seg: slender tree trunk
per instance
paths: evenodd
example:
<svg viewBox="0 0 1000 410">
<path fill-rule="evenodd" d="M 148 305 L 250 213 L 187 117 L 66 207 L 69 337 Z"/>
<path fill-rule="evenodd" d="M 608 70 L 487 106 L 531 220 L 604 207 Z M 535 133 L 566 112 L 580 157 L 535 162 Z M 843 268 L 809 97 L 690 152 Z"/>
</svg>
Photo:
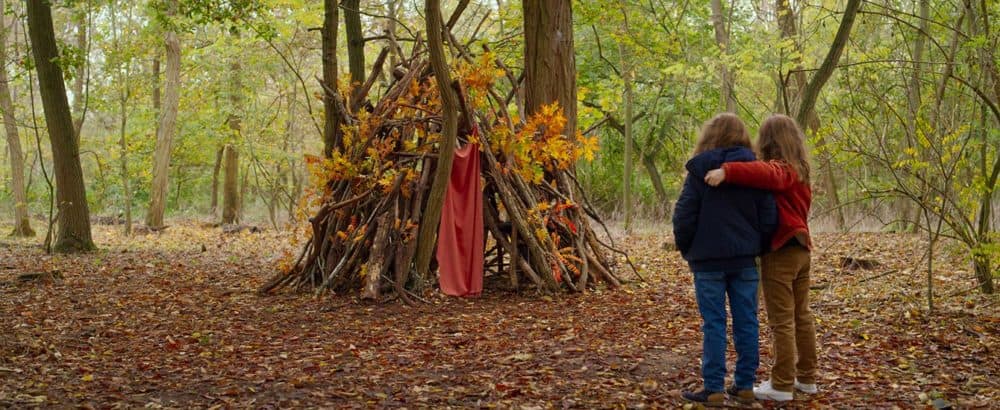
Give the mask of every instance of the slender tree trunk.
<svg viewBox="0 0 1000 410">
<path fill-rule="evenodd" d="M 921 98 L 922 89 L 921 85 L 922 63 L 926 40 L 925 33 L 929 33 L 929 0 L 920 0 L 918 14 L 920 18 L 919 27 L 919 32 L 915 34 L 911 58 L 913 65 L 907 89 L 908 118 L 907 131 L 907 145 L 912 148 L 916 146 L 917 126 L 920 118 Z M 917 208 L 912 201 L 906 200 L 901 211 L 901 229 L 915 234 L 919 226 L 919 216 Z"/>
<path fill-rule="evenodd" d="M 926 279 L 928 308 L 930 313 L 934 311 L 934 306 L 933 299 L 934 295 L 933 286 L 933 270 L 934 248 L 936 236 L 931 229 L 932 222 L 930 213 L 925 208 L 924 213 L 927 226 L 928 243 L 927 256 L 927 272 Z"/>
<path fill-rule="evenodd" d="M 322 30 L 322 69 L 324 86 L 328 91 L 324 92 L 324 103 L 325 117 L 323 134 L 324 146 L 324 156 L 330 158 L 335 150 L 340 148 L 342 139 L 340 127 L 340 120 L 341 114 L 335 100 L 338 96 L 332 95 L 330 91 L 339 91 L 337 76 L 337 59 L 336 46 L 338 26 L 338 0 L 324 0 L 324 22 Z"/>
<path fill-rule="evenodd" d="M 347 41 L 349 69 L 351 78 L 351 96 L 350 107 L 358 107 L 359 102 L 357 101 L 359 88 L 366 81 L 364 46 L 365 42 L 363 36 L 359 8 L 360 0 L 343 0 L 345 32 Z"/>
<path fill-rule="evenodd" d="M 994 160 L 991 169 L 987 161 L 988 153 L 988 143 L 983 143 L 980 156 L 980 174 L 986 177 L 985 189 L 981 194 L 978 216 L 977 235 L 979 239 L 979 247 L 987 249 L 993 245 L 993 239 L 990 235 L 994 233 L 992 210 L 993 200 L 1000 176 L 1000 156 L 994 155 Z M 974 269 L 981 291 L 986 294 L 993 294 L 995 290 L 993 277 L 994 271 L 989 256 L 982 253 L 976 253 L 973 258 Z M 981 123 L 982 127 L 981 134 L 986 135 L 986 115 L 984 110 Z"/>
<path fill-rule="evenodd" d="M 656 165 L 654 155 L 644 155 L 642 158 L 642 163 L 648 174 L 659 202 L 665 204 L 669 200 L 663 182 L 662 177 Z"/>
<path fill-rule="evenodd" d="M 89 251 L 95 249 L 91 236 L 88 205 L 79 154 L 79 149 L 73 130 L 73 125 L 66 93 L 63 75 L 60 67 L 57 63 L 58 54 L 53 27 L 50 4 L 41 0 L 28 0 L 27 5 L 27 17 L 33 57 L 38 75 L 39 87 L 52 149 L 56 184 L 58 212 L 58 229 L 54 248 L 55 252 L 70 252 Z"/>
<path fill-rule="evenodd" d="M 287 211 L 288 221 L 296 221 L 296 210 L 298 207 L 303 187 L 302 186 L 302 178 L 300 166 L 296 161 L 291 161 L 289 168 L 289 175 L 291 182 L 291 193 L 289 197 L 289 202 Z"/>
<path fill-rule="evenodd" d="M 390 71 L 395 67 L 399 61 L 405 58 L 403 52 L 398 43 L 396 34 L 397 22 L 401 0 L 389 0 L 386 2 L 387 14 L 388 18 L 385 21 L 385 30 L 386 34 L 389 38 L 390 46 L 392 52 L 389 57 L 389 63 Z"/>
<path fill-rule="evenodd" d="M 238 153 L 233 145 L 227 144 L 224 149 L 224 165 L 225 175 L 223 191 L 223 205 L 222 224 L 234 224 L 238 222 L 239 193 L 238 190 L 239 173 L 238 162 Z"/>
<path fill-rule="evenodd" d="M 294 160 L 296 154 L 293 154 L 294 148 L 293 146 L 296 133 L 296 129 L 295 125 L 297 120 L 295 107 L 296 101 L 297 88 L 293 86 L 288 94 L 288 104 L 284 145 L 284 152 L 289 153 L 287 169 L 277 174 L 280 182 L 275 184 L 275 202 L 277 202 L 277 197 L 281 190 L 287 189 L 288 208 L 288 222 L 294 221 L 294 209 L 298 193 L 295 189 L 295 174 L 296 164 Z"/>
<path fill-rule="evenodd" d="M 825 136 L 819 136 L 818 131 L 821 124 L 817 113 L 813 110 L 808 116 L 805 124 L 805 128 L 810 135 L 817 136 L 816 141 L 816 149 L 821 152 L 818 156 L 820 164 L 819 174 L 824 191 L 828 208 L 833 214 L 838 231 L 844 231 L 847 225 L 845 211 L 842 205 L 839 196 L 839 183 L 837 179 L 836 170 L 832 162 L 832 156 L 827 147 L 827 141 Z"/>
<path fill-rule="evenodd" d="M 807 85 L 803 93 L 802 102 L 797 113 L 796 118 L 799 124 L 808 124 L 807 119 L 814 110 L 820 92 L 831 76 L 847 43 L 857 13 L 861 6 L 862 0 L 848 0 L 844 13 L 832 44 L 824 60 Z"/>
<path fill-rule="evenodd" d="M 720 105 L 725 112 L 736 112 L 737 109 L 735 95 L 733 90 L 734 82 L 728 66 L 727 57 L 730 51 L 730 46 L 729 33 L 726 25 L 725 16 L 721 0 L 710 0 L 710 5 L 712 13 L 712 20 L 717 44 L 720 49 L 722 61 L 720 64 L 720 79 L 722 84 L 720 91 Z"/>
<path fill-rule="evenodd" d="M 244 168 L 237 202 L 237 220 L 241 221 L 245 220 L 244 213 L 244 206 L 248 190 L 249 190 L 249 177 L 251 164 L 249 159 L 248 162 Z"/>
<path fill-rule="evenodd" d="M 236 144 L 241 139 L 242 131 L 242 117 L 240 113 L 242 108 L 243 100 L 242 68 L 238 55 L 233 55 L 230 65 L 230 83 L 229 98 L 230 112 L 227 121 L 231 134 L 227 140 Z M 212 215 L 215 216 L 217 206 L 218 194 L 218 180 L 219 166 L 222 159 L 223 151 L 223 147 L 221 143 L 217 150 L 216 164 L 213 170 L 212 203 Z M 239 38 L 237 35 L 234 39 L 238 42 Z M 242 212 L 242 206 L 237 207 Z"/>
<path fill-rule="evenodd" d="M 778 25 L 780 29 L 782 40 L 792 41 L 794 45 L 794 52 L 792 58 L 792 68 L 788 79 L 791 83 L 787 85 L 785 77 L 780 80 L 781 88 L 780 93 L 781 101 L 778 101 L 778 107 L 777 111 L 788 114 L 797 112 L 806 83 L 806 73 L 802 70 L 801 45 L 798 38 L 797 17 L 788 0 L 776 0 L 776 9 Z"/>
<path fill-rule="evenodd" d="M 179 103 L 180 73 L 180 46 L 177 34 L 173 31 L 167 31 L 165 35 L 166 61 L 164 105 L 159 114 L 159 123 L 153 161 L 153 175 L 150 204 L 146 218 L 146 226 L 155 229 L 164 227 L 163 219 L 166 203 L 172 141 L 174 136 Z M 171 0 L 168 5 L 168 15 L 176 14 L 177 0 Z"/>
<path fill-rule="evenodd" d="M 907 99 L 910 117 L 909 126 L 909 131 L 911 136 L 916 134 L 916 121 L 919 115 L 919 111 L 921 103 L 921 85 L 922 63 L 925 45 L 925 37 L 924 33 L 928 33 L 929 0 L 920 0 L 919 9 L 919 14 L 920 18 L 919 27 L 920 32 L 915 34 L 912 53 L 913 67 L 909 81 L 909 85 L 907 89 Z"/>
<path fill-rule="evenodd" d="M 119 90 L 120 129 L 119 142 L 120 156 L 119 167 L 124 197 L 124 215 L 125 221 L 124 232 L 127 237 L 132 234 L 132 197 L 128 168 L 127 120 L 128 116 L 128 104 L 131 94 L 129 86 L 130 74 L 129 62 L 125 61 L 121 66 L 115 68 Z M 112 3 L 110 19 L 112 27 L 113 43 L 116 48 L 121 46 L 120 39 L 122 35 L 117 26 L 118 18 L 116 14 L 116 4 Z"/>
<path fill-rule="evenodd" d="M 633 147 L 640 147 L 639 152 L 643 166 L 646 170 L 656 193 L 657 197 L 661 203 L 666 203 L 668 199 L 662 176 L 657 167 L 655 160 L 659 153 L 662 146 L 654 147 L 647 151 L 642 149 L 642 146 L 635 137 L 633 131 L 631 139 Z M 610 127 L 615 130 L 625 138 L 625 126 L 613 116 L 606 112 L 604 113 Z M 634 123 L 639 116 L 633 116 Z"/>
<path fill-rule="evenodd" d="M 988 248 L 993 244 L 992 211 L 993 199 L 1000 175 L 1000 153 L 995 153 L 992 169 L 988 168 L 987 159 L 989 155 L 988 148 L 990 146 L 986 103 L 982 103 L 981 110 L 980 134 L 983 138 L 983 146 L 980 156 L 980 173 L 987 182 L 981 197 L 978 218 L 977 234 L 980 248 Z M 983 79 L 984 93 L 992 93 L 991 101 L 995 104 L 1000 101 L 1000 73 L 997 68 L 994 52 L 995 44 L 980 46 L 978 55 L 982 69 L 986 72 Z M 970 18 L 969 25 L 972 36 L 982 35 L 985 39 L 992 39 L 986 1 L 979 4 L 981 8 L 977 10 L 972 0 L 966 0 L 966 8 Z M 995 290 L 993 277 L 995 273 L 989 256 L 984 254 L 976 254 L 973 258 L 973 264 L 978 283 L 982 292 L 986 294 L 993 294 Z M 994 118 L 999 122 L 1000 118 Z"/>
<path fill-rule="evenodd" d="M 126 137 L 127 113 L 127 107 L 128 97 L 122 96 L 120 103 L 121 116 L 120 121 L 120 136 L 119 140 L 120 150 L 120 171 L 125 199 L 124 213 L 125 219 L 125 234 L 130 235 L 132 231 L 132 194 L 129 181 L 128 164 L 127 160 L 128 156 L 128 147 Z"/>
<path fill-rule="evenodd" d="M 619 48 L 621 59 L 622 78 L 624 85 L 624 140 L 625 144 L 624 151 L 623 194 L 624 229 L 628 232 L 631 232 L 632 209 L 633 204 L 631 187 L 633 172 L 633 98 L 632 69 L 629 60 L 628 51 L 623 43 L 619 42 Z M 625 29 L 627 33 L 627 25 Z"/>
<path fill-rule="evenodd" d="M 844 13 L 832 44 L 820 67 L 812 77 L 804 89 L 802 98 L 796 118 L 799 123 L 805 125 L 811 134 L 815 136 L 819 127 L 819 120 L 815 110 L 815 104 L 822 89 L 833 73 L 847 43 L 857 13 L 861 6 L 862 0 L 848 0 Z M 829 206 L 835 213 L 839 230 L 846 230 L 846 218 L 840 202 L 835 172 L 831 163 L 831 157 L 824 148 L 826 144 L 825 138 L 818 138 L 817 147 L 821 152 L 820 159 L 822 170 L 822 176 L 829 200 Z"/>
<path fill-rule="evenodd" d="M 161 106 L 160 72 L 161 72 L 159 56 L 155 56 L 152 61 L 151 68 L 153 81 L 152 98 L 152 105 L 155 112 L 159 113 Z"/>
<path fill-rule="evenodd" d="M 269 220 L 271 223 L 273 228 L 277 230 L 278 226 L 277 221 L 277 209 L 280 204 L 280 194 L 284 180 L 284 170 L 282 166 L 282 162 L 278 161 L 275 165 L 274 172 L 274 178 L 272 183 L 269 187 L 267 192 L 268 196 L 267 204 Z M 264 193 L 261 191 L 261 197 L 264 198 Z M 287 143 L 284 148 L 287 150 Z"/>
<path fill-rule="evenodd" d="M 575 138 L 577 122 L 576 75 L 572 20 L 571 0 L 523 0 L 522 5 L 524 20 L 525 58 L 525 107 L 527 116 L 539 111 L 541 106 L 557 102 L 563 110 L 567 121 L 565 135 Z"/>
<path fill-rule="evenodd" d="M 219 146 L 216 150 L 216 157 L 213 168 L 213 172 L 211 192 L 211 213 L 213 217 L 217 216 L 218 200 L 219 177 L 220 171 L 222 165 L 224 148 L 223 146 Z"/>
<path fill-rule="evenodd" d="M 24 164 L 23 153 L 14 110 L 6 67 L 9 57 L 7 53 L 7 35 L 6 0 L 0 0 L 0 42 L 0 109 L 2 113 L 11 166 L 11 187 L 14 198 L 14 229 L 11 235 L 19 237 L 30 237 L 36 234 L 31 228 L 28 212 L 24 172 Z"/>
<path fill-rule="evenodd" d="M 443 47 L 442 21 L 440 0 L 425 0 L 425 12 L 428 37 L 428 49 L 430 56 L 430 62 L 442 100 L 443 126 L 439 144 L 437 167 L 424 212 L 424 218 L 420 223 L 415 262 L 415 268 L 419 285 L 421 287 L 426 280 L 436 240 L 446 188 L 450 177 L 457 137 L 459 101 L 456 91 L 452 87 L 450 71 Z"/>
<path fill-rule="evenodd" d="M 241 65 L 238 60 L 234 60 L 230 66 L 230 75 L 231 87 L 229 95 L 230 105 L 230 113 L 227 122 L 230 129 L 233 133 L 233 138 L 239 139 L 242 129 L 242 118 L 240 114 L 242 106 L 242 80 Z"/>
<path fill-rule="evenodd" d="M 84 110 L 85 102 L 84 89 L 87 73 L 86 67 L 88 63 L 88 59 L 85 54 L 84 62 L 77 67 L 72 90 L 74 98 L 72 108 L 74 134 L 78 144 L 80 144 L 81 132 L 85 118 Z M 84 11 L 77 14 L 76 18 L 76 47 L 81 50 L 87 51 L 87 37 L 88 11 Z"/>
</svg>

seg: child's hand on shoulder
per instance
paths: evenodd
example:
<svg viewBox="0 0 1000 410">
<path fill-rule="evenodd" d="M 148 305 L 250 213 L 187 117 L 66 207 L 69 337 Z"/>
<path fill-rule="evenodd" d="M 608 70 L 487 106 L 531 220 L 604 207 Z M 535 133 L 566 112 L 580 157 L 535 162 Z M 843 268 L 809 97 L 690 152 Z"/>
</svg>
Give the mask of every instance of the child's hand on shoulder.
<svg viewBox="0 0 1000 410">
<path fill-rule="evenodd" d="M 721 168 L 710 170 L 705 176 L 704 182 L 713 187 L 720 185 L 725 179 L 725 171 Z"/>
</svg>

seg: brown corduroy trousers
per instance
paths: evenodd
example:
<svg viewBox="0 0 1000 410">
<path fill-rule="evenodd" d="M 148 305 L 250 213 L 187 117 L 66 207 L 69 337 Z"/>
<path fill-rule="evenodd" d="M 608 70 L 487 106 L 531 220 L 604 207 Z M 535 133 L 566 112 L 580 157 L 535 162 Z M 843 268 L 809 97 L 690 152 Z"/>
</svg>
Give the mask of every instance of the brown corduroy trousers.
<svg viewBox="0 0 1000 410">
<path fill-rule="evenodd" d="M 810 270 L 810 253 L 808 249 L 797 245 L 789 245 L 763 256 L 761 263 L 761 282 L 767 314 L 767 322 L 772 331 L 772 347 L 773 365 L 771 371 L 771 382 L 774 389 L 781 391 L 792 391 L 795 379 L 804 384 L 815 384 L 817 358 L 816 351 L 815 322 L 809 306 Z"/>
</svg>

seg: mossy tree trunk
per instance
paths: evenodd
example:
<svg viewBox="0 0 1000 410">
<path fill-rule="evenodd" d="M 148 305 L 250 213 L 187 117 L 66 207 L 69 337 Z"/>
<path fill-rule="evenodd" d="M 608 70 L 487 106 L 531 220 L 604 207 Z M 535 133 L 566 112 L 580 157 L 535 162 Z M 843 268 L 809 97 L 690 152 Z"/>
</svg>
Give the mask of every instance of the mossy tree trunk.
<svg viewBox="0 0 1000 410">
<path fill-rule="evenodd" d="M 56 194 L 58 209 L 58 229 L 53 250 L 64 253 L 88 251 L 95 249 L 91 236 L 89 213 L 78 146 L 75 135 L 61 67 L 57 63 L 58 53 L 49 3 L 42 0 L 28 0 L 27 5 L 27 15 L 32 51 L 38 76 L 38 80 L 52 151 L 56 184 Z"/>
</svg>

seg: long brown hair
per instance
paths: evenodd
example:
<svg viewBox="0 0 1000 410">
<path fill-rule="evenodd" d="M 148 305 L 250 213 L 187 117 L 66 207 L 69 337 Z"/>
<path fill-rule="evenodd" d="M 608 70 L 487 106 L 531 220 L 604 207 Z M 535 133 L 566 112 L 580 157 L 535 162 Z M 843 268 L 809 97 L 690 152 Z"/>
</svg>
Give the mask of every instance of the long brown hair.
<svg viewBox="0 0 1000 410">
<path fill-rule="evenodd" d="M 810 169 L 808 155 L 806 151 L 804 134 L 795 120 L 785 115 L 779 114 L 773 114 L 762 123 L 758 133 L 757 148 L 762 160 L 775 160 L 785 162 L 795 170 L 799 177 L 800 181 L 808 184 L 810 180 Z"/>
<path fill-rule="evenodd" d="M 695 155 L 714 149 L 721 148 L 739 146 L 748 148 L 752 148 L 749 135 L 745 125 L 735 114 L 729 113 L 721 113 L 704 123 L 694 151 Z"/>
</svg>

